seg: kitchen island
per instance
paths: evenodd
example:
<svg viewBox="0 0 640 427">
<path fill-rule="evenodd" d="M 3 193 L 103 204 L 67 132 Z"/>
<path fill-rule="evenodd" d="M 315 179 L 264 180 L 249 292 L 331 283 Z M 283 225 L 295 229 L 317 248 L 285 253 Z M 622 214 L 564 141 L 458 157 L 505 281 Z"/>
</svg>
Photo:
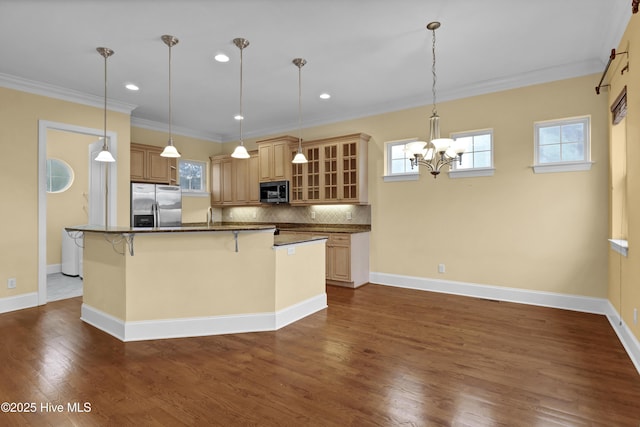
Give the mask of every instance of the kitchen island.
<svg viewBox="0 0 640 427">
<path fill-rule="evenodd" d="M 84 290 L 81 319 L 86 322 L 124 341 L 181 337 L 276 330 L 326 307 L 325 274 L 325 237 L 317 234 L 274 241 L 275 225 L 205 225 L 164 228 L 142 228 L 87 226 L 67 227 L 66 231 L 83 243 Z"/>
</svg>

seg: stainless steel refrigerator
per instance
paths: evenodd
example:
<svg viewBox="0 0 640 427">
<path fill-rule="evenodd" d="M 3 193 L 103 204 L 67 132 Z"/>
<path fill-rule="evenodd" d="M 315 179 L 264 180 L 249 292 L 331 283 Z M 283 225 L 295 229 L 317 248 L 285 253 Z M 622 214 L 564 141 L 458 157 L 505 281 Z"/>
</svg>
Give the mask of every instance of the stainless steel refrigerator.
<svg viewBox="0 0 640 427">
<path fill-rule="evenodd" d="M 181 188 L 178 186 L 157 184 L 131 183 L 131 227 L 170 227 L 181 226 L 182 222 L 182 203 Z"/>
</svg>

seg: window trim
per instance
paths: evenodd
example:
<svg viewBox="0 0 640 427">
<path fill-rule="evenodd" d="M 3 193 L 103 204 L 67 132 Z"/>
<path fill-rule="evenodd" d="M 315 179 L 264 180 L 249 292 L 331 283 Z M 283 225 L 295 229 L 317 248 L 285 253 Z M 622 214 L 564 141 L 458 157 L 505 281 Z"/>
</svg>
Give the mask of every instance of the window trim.
<svg viewBox="0 0 640 427">
<path fill-rule="evenodd" d="M 466 137 L 479 135 L 490 134 L 491 138 L 490 157 L 490 167 L 477 167 L 461 169 L 457 169 L 455 161 L 449 169 L 448 174 L 450 178 L 461 178 L 476 177 L 493 176 L 495 172 L 494 159 L 494 132 L 493 128 L 484 128 L 475 130 L 450 133 L 450 138 L 454 140 L 461 137 Z"/>
<path fill-rule="evenodd" d="M 202 197 L 207 197 L 210 195 L 208 189 L 208 169 L 207 162 L 198 160 L 190 159 L 178 159 L 178 170 L 179 186 L 181 181 L 180 168 L 180 163 L 187 162 L 201 165 L 203 168 L 203 178 L 202 176 L 203 189 L 199 190 L 192 190 L 181 188 L 183 196 Z"/>
<path fill-rule="evenodd" d="M 419 141 L 417 137 L 385 142 L 384 159 L 384 173 L 383 178 L 384 182 L 416 181 L 420 178 L 420 171 L 419 167 L 415 167 L 413 172 L 396 173 L 394 174 L 390 172 L 392 168 L 391 163 L 392 159 L 390 154 L 392 145 L 393 146 L 404 144 L 405 145 L 411 142 Z"/>
<path fill-rule="evenodd" d="M 534 122 L 534 163 L 532 166 L 534 173 L 547 173 L 566 172 L 585 171 L 590 170 L 593 163 L 591 159 L 591 115 L 584 115 L 557 119 Z M 583 122 L 586 126 L 584 146 L 585 159 L 577 161 L 565 161 L 559 162 L 539 163 L 539 128 L 557 125 L 564 125 Z"/>
</svg>

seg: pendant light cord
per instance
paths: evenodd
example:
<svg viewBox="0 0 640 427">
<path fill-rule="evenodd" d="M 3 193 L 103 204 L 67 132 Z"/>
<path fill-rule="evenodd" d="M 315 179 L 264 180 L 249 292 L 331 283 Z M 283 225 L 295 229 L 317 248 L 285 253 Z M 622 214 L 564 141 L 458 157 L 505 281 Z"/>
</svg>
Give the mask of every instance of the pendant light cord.
<svg viewBox="0 0 640 427">
<path fill-rule="evenodd" d="M 172 80 L 171 76 L 172 50 L 172 46 L 170 42 L 169 44 L 169 80 L 168 84 L 169 94 L 169 145 L 173 145 L 172 134 Z"/>
<path fill-rule="evenodd" d="M 240 118 L 239 122 L 240 130 L 240 145 L 243 145 L 243 123 L 244 119 L 243 110 L 243 52 L 244 48 L 240 46 L 240 100 L 239 98 Z"/>
<path fill-rule="evenodd" d="M 108 54 L 105 54 L 104 57 L 104 110 L 104 121 L 103 150 L 108 152 L 107 135 L 107 62 Z"/>
<path fill-rule="evenodd" d="M 301 71 L 302 65 L 298 65 L 298 74 L 299 74 L 298 78 L 299 100 L 298 104 L 299 113 L 298 128 L 299 138 L 298 153 L 302 152 L 301 142 L 302 144 L 302 104 L 301 100 L 302 94 L 301 75 Z"/>
</svg>

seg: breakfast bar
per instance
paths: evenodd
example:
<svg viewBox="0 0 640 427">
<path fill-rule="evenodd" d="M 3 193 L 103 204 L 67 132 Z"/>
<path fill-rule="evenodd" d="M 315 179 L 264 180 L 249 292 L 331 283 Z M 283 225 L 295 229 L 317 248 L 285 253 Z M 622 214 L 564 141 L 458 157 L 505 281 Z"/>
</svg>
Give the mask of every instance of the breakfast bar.
<svg viewBox="0 0 640 427">
<path fill-rule="evenodd" d="M 325 274 L 325 236 L 309 235 L 274 239 L 275 225 L 215 225 L 155 228 L 85 226 L 67 227 L 67 232 L 83 244 L 84 293 L 81 316 L 82 320 L 124 341 L 128 341 L 276 330 L 326 307 Z"/>
</svg>

